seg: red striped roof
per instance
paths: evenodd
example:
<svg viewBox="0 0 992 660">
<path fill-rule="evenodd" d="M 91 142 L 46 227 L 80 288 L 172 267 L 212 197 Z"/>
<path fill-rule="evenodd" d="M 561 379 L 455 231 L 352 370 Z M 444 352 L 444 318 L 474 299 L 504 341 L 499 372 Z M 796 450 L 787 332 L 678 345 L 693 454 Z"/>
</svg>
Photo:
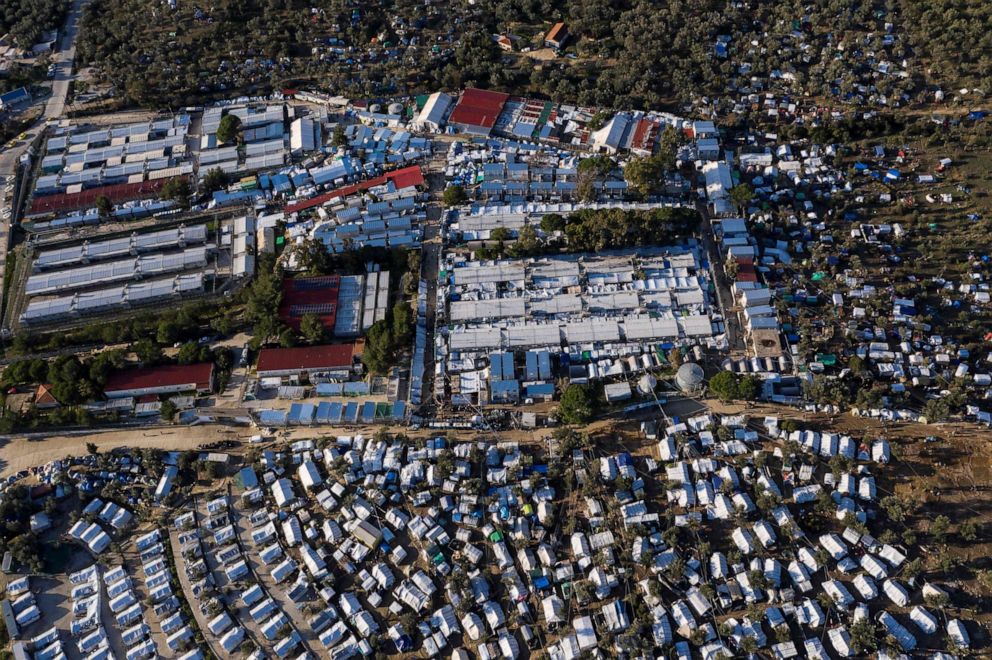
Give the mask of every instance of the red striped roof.
<svg viewBox="0 0 992 660">
<path fill-rule="evenodd" d="M 753 264 L 750 259 L 737 259 L 738 268 L 736 274 L 735 281 L 742 282 L 757 282 L 758 280 L 756 271 Z"/>
<path fill-rule="evenodd" d="M 29 208 L 28 215 L 63 212 L 95 207 L 96 198 L 103 196 L 107 197 L 114 204 L 155 196 L 171 178 L 166 178 L 135 183 L 119 184 L 89 189 L 80 192 L 41 196 L 33 199 Z"/>
<path fill-rule="evenodd" d="M 656 122 L 643 118 L 637 122 L 631 143 L 632 147 L 649 151 L 653 150 L 654 142 L 657 134 L 658 126 Z"/>
<path fill-rule="evenodd" d="M 260 351 L 256 367 L 259 375 L 271 372 L 338 369 L 351 367 L 356 350 L 356 344 L 352 343 L 342 344 L 322 345 L 305 347 L 285 348 L 264 348 Z"/>
<path fill-rule="evenodd" d="M 324 276 L 283 280 L 283 297 L 280 305 L 279 316 L 284 323 L 298 331 L 304 313 L 314 313 L 328 332 L 334 330 L 341 277 L 334 275 Z"/>
<path fill-rule="evenodd" d="M 508 94 L 473 88 L 469 88 L 464 91 L 449 119 L 449 123 L 480 127 L 490 129 L 494 126 L 506 102 L 509 98 Z"/>
<path fill-rule="evenodd" d="M 104 389 L 104 393 L 159 388 L 170 388 L 194 383 L 197 390 L 210 390 L 214 366 L 211 362 L 187 365 L 166 365 L 133 369 L 125 369 L 111 374 Z"/>
<path fill-rule="evenodd" d="M 423 185 L 425 181 L 421 169 L 418 165 L 395 170 L 378 177 L 342 187 L 307 200 L 288 205 L 284 209 L 284 213 L 291 213 L 321 206 L 334 199 L 347 196 L 385 184 L 391 180 L 397 189 Z"/>
</svg>

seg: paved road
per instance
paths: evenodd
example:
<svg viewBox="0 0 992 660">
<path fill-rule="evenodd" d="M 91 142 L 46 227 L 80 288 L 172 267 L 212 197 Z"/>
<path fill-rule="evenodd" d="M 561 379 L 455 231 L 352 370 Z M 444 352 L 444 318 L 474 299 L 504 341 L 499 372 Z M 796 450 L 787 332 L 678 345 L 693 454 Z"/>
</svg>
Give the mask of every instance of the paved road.
<svg viewBox="0 0 992 660">
<path fill-rule="evenodd" d="M 62 40 L 59 45 L 59 50 L 54 54 L 55 74 L 52 92 L 45 109 L 43 118 L 54 118 L 61 117 L 64 111 L 70 83 L 74 77 L 72 71 L 75 54 L 75 43 L 78 33 L 82 7 L 87 0 L 74 0 L 64 27 Z"/>
<path fill-rule="evenodd" d="M 442 231 L 445 213 L 441 203 L 441 196 L 446 185 L 444 171 L 447 160 L 447 152 L 450 147 L 450 142 L 438 140 L 435 145 L 436 150 L 427 168 L 427 179 L 431 197 L 427 206 L 427 222 L 425 226 L 422 245 L 421 278 L 427 283 L 427 311 L 426 315 L 427 333 L 425 356 L 425 366 L 422 401 L 426 411 L 434 410 L 434 344 L 436 329 L 436 314 L 439 271 L 439 261 L 443 245 Z"/>
<path fill-rule="evenodd" d="M 730 287 L 729 279 L 723 269 L 724 258 L 714 240 L 714 236 L 711 221 L 705 201 L 697 201 L 697 209 L 702 218 L 702 224 L 700 228 L 700 237 L 710 265 L 711 278 L 714 284 L 718 305 L 723 316 L 726 329 L 726 334 L 730 350 L 730 356 L 739 358 L 746 356 L 746 346 L 743 332 Z"/>
</svg>

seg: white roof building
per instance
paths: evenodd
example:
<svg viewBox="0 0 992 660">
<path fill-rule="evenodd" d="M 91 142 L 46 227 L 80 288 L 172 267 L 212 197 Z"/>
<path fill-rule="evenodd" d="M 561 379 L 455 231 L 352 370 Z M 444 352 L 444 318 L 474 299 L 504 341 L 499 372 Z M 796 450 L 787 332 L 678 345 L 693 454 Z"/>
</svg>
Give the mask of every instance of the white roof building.
<svg viewBox="0 0 992 660">
<path fill-rule="evenodd" d="M 277 506 L 282 507 L 295 501 L 296 497 L 293 492 L 292 485 L 289 479 L 284 478 L 274 481 L 271 487 L 271 490 Z"/>
<path fill-rule="evenodd" d="M 315 463 L 309 459 L 302 462 L 297 470 L 297 474 L 304 487 L 309 490 L 315 488 L 323 483 L 318 469 Z"/>
<path fill-rule="evenodd" d="M 414 124 L 418 129 L 436 132 L 440 132 L 453 100 L 448 94 L 441 92 L 435 92 L 429 96 L 423 107 L 416 117 Z"/>
</svg>

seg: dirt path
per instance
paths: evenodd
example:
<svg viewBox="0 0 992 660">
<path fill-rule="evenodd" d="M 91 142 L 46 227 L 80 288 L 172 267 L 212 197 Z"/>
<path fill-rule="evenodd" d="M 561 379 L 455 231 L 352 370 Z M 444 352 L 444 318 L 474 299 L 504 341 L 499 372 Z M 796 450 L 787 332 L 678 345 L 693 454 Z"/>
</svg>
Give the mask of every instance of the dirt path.
<svg viewBox="0 0 992 660">
<path fill-rule="evenodd" d="M 0 441 L 0 476 L 4 476 L 70 456 L 87 454 L 86 443 L 94 443 L 102 453 L 118 447 L 157 448 L 181 451 L 195 449 L 202 444 L 228 438 L 233 436 L 216 426 L 208 427 L 197 427 L 111 430 L 67 435 L 55 435 L 42 439 L 30 439 L 20 436 L 8 437 Z"/>
<path fill-rule="evenodd" d="M 245 427 L 230 427 L 219 425 L 204 425 L 193 427 L 156 427 L 85 432 L 30 439 L 20 436 L 0 438 L 0 478 L 66 457 L 86 455 L 88 443 L 94 443 L 100 452 L 107 452 L 119 447 L 142 448 L 155 448 L 173 451 L 197 450 L 204 444 L 225 440 L 240 440 L 246 446 L 250 437 L 260 431 Z M 456 440 L 473 440 L 493 437 L 493 433 L 466 431 L 422 429 L 414 432 L 404 426 L 391 427 L 379 425 L 374 427 L 302 427 L 280 430 L 275 434 L 278 441 L 290 441 L 360 434 L 370 437 L 382 429 L 394 434 L 403 433 L 410 437 L 424 438 L 442 435 Z M 498 433 L 500 440 L 514 440 L 522 443 L 543 442 L 550 429 L 511 430 Z"/>
<path fill-rule="evenodd" d="M 258 431 L 244 427 L 235 428 L 217 425 L 204 425 L 193 427 L 158 427 L 84 432 L 31 439 L 20 436 L 0 438 L 0 477 L 71 456 L 85 454 L 87 443 L 93 442 L 103 453 L 119 447 L 154 448 L 176 451 L 196 450 L 203 444 L 224 440 L 236 439 L 245 442 Z M 920 439 L 927 436 L 964 439 L 984 437 L 989 431 L 975 424 L 963 423 L 932 425 L 905 423 L 891 423 L 845 415 L 833 415 L 803 412 L 794 408 L 764 404 L 724 404 L 716 400 L 696 401 L 686 399 L 668 402 L 665 407 L 669 415 L 689 416 L 709 411 L 718 414 L 747 414 L 751 419 L 760 421 L 764 416 L 777 416 L 781 419 L 793 419 L 808 426 L 821 425 L 859 437 L 867 433 L 899 440 Z M 410 437 L 427 437 L 442 435 L 457 440 L 485 439 L 495 434 L 475 431 L 463 431 L 423 429 L 413 432 L 404 427 L 303 427 L 281 430 L 276 434 L 279 440 L 293 441 L 301 439 L 361 434 L 372 436 L 379 430 L 405 434 Z M 499 431 L 499 440 L 542 444 L 550 429 Z M 655 416 L 649 411 L 626 419 L 614 418 L 593 422 L 584 429 L 593 433 L 608 432 L 616 425 L 636 425 L 640 420 Z"/>
</svg>

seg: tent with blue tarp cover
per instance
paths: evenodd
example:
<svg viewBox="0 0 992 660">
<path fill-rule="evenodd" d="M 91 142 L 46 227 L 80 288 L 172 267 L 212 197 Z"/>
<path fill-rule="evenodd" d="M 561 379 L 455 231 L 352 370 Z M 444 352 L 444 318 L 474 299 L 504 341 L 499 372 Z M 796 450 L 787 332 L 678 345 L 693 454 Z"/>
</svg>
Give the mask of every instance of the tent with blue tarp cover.
<svg viewBox="0 0 992 660">
<path fill-rule="evenodd" d="M 313 422 L 313 418 L 316 411 L 314 404 L 304 403 L 293 403 L 290 408 L 288 418 L 288 422 L 293 425 L 309 425 Z"/>
<path fill-rule="evenodd" d="M 251 466 L 246 466 L 239 471 L 235 481 L 236 485 L 241 489 L 248 490 L 258 487 L 259 482 L 256 474 L 254 470 Z"/>
<path fill-rule="evenodd" d="M 286 411 L 281 411 L 268 409 L 259 411 L 258 415 L 259 421 L 262 426 L 286 426 L 288 417 Z"/>
<path fill-rule="evenodd" d="M 319 383 L 316 387 L 316 396 L 341 396 L 343 393 L 344 387 L 342 383 Z"/>
<path fill-rule="evenodd" d="M 406 653 L 412 651 L 414 647 L 412 639 L 408 634 L 401 634 L 393 640 L 398 653 Z"/>
<path fill-rule="evenodd" d="M 213 192 L 213 202 L 218 206 L 227 206 L 251 200 L 262 197 L 263 193 L 258 190 L 249 191 L 243 190 L 233 192 L 217 191 Z"/>
<path fill-rule="evenodd" d="M 316 413 L 314 419 L 315 423 L 320 424 L 327 424 L 331 423 L 330 418 L 330 412 L 331 404 L 328 402 L 320 402 L 317 406 Z"/>
<path fill-rule="evenodd" d="M 553 383 L 533 383 L 535 384 L 530 384 L 525 387 L 525 393 L 528 398 L 543 398 L 541 399 L 553 398 L 555 390 L 555 387 Z"/>
</svg>

